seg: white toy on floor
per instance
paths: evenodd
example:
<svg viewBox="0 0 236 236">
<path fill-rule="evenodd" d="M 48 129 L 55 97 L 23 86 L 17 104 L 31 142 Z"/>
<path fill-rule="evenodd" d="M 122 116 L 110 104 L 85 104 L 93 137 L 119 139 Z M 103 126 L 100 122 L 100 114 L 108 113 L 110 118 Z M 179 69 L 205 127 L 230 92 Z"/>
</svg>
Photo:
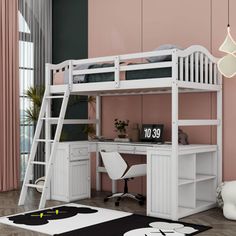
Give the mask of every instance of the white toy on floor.
<svg viewBox="0 0 236 236">
<path fill-rule="evenodd" d="M 236 220 L 236 181 L 232 181 L 228 182 L 225 182 L 225 183 L 222 188 L 222 196 L 224 203 L 223 209 L 223 213 L 226 218 L 230 220 Z"/>
</svg>

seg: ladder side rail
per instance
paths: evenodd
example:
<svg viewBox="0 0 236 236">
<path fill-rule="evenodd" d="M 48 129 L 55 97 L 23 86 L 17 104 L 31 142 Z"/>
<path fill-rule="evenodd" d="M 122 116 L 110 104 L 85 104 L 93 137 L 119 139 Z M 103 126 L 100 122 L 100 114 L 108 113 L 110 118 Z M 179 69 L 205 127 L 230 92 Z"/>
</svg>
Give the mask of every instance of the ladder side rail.
<svg viewBox="0 0 236 236">
<path fill-rule="evenodd" d="M 44 95 L 39 115 L 33 140 L 29 158 L 26 170 L 24 179 L 20 196 L 19 200 L 18 205 L 23 205 L 25 201 L 28 187 L 26 185 L 29 183 L 31 171 L 32 171 L 32 163 L 30 162 L 34 161 L 38 145 L 38 143 L 37 139 L 39 139 L 40 135 L 42 129 L 43 121 L 42 119 L 46 109 L 47 105 L 47 99 L 45 98 L 48 92 L 46 88 Z"/>
<path fill-rule="evenodd" d="M 57 126 L 53 144 L 52 145 L 51 149 L 51 153 L 47 164 L 45 181 L 41 197 L 39 205 L 39 209 L 45 208 L 44 207 L 46 202 L 47 192 L 47 191 L 49 187 L 52 171 L 53 161 L 54 163 L 54 158 L 56 153 L 57 147 L 60 137 L 63 126 L 64 120 L 65 115 L 68 102 L 69 98 L 69 92 L 70 94 L 69 88 L 69 86 L 65 92 L 64 98 L 61 107 L 61 109 L 59 117 L 59 121 Z"/>
</svg>

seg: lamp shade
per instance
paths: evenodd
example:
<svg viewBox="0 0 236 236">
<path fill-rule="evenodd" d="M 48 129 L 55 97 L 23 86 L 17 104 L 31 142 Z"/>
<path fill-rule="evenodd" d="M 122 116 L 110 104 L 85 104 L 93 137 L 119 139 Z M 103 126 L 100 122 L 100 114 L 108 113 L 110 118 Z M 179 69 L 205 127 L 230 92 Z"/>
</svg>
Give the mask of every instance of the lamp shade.
<svg viewBox="0 0 236 236">
<path fill-rule="evenodd" d="M 223 43 L 220 47 L 219 50 L 226 53 L 230 53 L 232 54 L 236 52 L 236 43 L 232 37 L 230 32 L 230 28 L 228 25 L 227 30 L 227 35 Z"/>
<path fill-rule="evenodd" d="M 235 55 L 230 53 L 231 54 L 228 54 L 222 58 L 218 61 L 218 68 L 219 70 L 225 77 L 230 78 L 236 75 L 236 57 Z"/>
</svg>

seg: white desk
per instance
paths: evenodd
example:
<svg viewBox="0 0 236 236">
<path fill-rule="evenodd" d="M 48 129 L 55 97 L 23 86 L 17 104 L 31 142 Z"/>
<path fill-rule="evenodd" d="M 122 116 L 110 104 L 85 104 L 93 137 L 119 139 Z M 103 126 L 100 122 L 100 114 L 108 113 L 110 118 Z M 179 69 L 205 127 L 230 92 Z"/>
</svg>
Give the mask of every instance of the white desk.
<svg viewBox="0 0 236 236">
<path fill-rule="evenodd" d="M 97 153 L 96 158 L 96 189 L 97 191 L 101 191 L 101 173 L 106 173 L 106 172 L 105 168 L 101 166 L 101 159 L 99 153 L 101 150 L 110 151 L 116 151 L 123 154 L 146 155 L 147 153 L 147 148 L 156 148 L 158 147 L 162 149 L 170 149 L 171 145 L 163 145 L 150 143 L 132 142 L 127 142 L 99 141 L 90 141 L 89 144 L 89 151 L 91 152 L 95 152 Z M 113 193 L 117 192 L 116 181 L 112 180 L 112 193 Z"/>
<path fill-rule="evenodd" d="M 149 143 L 133 143 L 111 142 L 79 141 L 77 142 L 70 142 L 60 143 L 54 168 L 52 186 L 54 193 L 53 198 L 58 200 L 69 201 L 90 197 L 90 190 L 91 186 L 90 179 L 90 164 L 89 157 L 91 152 L 96 152 L 97 167 L 96 170 L 97 190 L 101 190 L 101 173 L 106 172 L 105 168 L 101 166 L 101 159 L 99 153 L 100 150 L 113 151 L 117 151 L 121 153 L 143 155 L 147 156 L 147 215 L 176 220 L 185 216 L 206 210 L 215 206 L 216 201 L 216 197 L 215 193 L 217 184 L 220 182 L 220 171 L 218 161 L 218 149 L 216 145 L 179 145 L 178 156 L 178 161 L 174 169 L 176 173 L 176 179 L 173 180 L 172 164 L 172 145 L 160 145 Z M 175 204 L 172 204 L 170 196 L 173 196 L 172 189 L 175 185 L 177 189 L 177 195 L 174 196 Z M 114 180 L 112 190 L 116 193 L 116 184 Z M 177 211 L 177 215 L 173 216 L 173 210 Z"/>
</svg>

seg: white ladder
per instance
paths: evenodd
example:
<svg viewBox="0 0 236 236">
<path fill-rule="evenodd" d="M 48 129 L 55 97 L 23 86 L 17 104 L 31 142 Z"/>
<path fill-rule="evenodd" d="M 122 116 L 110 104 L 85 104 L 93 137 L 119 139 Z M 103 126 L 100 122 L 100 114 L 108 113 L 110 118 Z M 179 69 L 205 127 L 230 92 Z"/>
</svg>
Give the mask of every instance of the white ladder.
<svg viewBox="0 0 236 236">
<path fill-rule="evenodd" d="M 70 94 L 69 85 L 65 90 L 63 95 L 59 96 L 50 96 L 49 88 L 46 88 L 42 102 L 37 124 L 33 141 L 26 171 L 24 181 L 22 187 L 18 205 L 24 205 L 26 198 L 28 188 L 35 188 L 42 189 L 42 193 L 39 205 L 39 210 L 45 207 L 46 200 L 51 178 L 52 171 L 57 145 L 60 139 L 62 129 L 69 97 Z M 30 184 L 30 180 L 32 169 L 34 165 L 42 165 L 46 166 L 45 181 L 43 185 Z M 54 138 L 53 140 L 49 139 L 40 139 L 40 136 L 43 125 L 43 121 L 50 126 L 51 121 L 54 121 L 57 120 L 57 126 Z M 46 144 L 52 143 L 51 147 L 49 148 L 50 152 L 49 158 L 43 162 L 35 161 L 36 153 L 39 142 L 44 142 L 46 146 Z M 55 118 L 56 117 L 45 117 L 47 109 L 50 104 L 52 99 L 57 99 L 62 98 L 62 102 L 59 117 Z"/>
</svg>

